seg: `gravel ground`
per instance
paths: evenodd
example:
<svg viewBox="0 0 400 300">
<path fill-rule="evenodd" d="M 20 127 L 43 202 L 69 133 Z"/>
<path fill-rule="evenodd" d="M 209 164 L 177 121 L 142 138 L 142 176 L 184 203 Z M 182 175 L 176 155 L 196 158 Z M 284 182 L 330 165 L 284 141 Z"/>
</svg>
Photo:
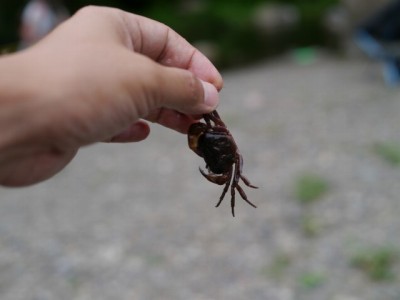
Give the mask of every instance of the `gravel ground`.
<svg viewBox="0 0 400 300">
<path fill-rule="evenodd" d="M 350 261 L 361 251 L 385 248 L 400 250 L 400 168 L 387 162 L 373 151 L 373 144 L 399 142 L 400 90 L 386 88 L 381 80 L 379 66 L 363 60 L 344 60 L 321 55 L 315 63 L 304 66 L 296 64 L 288 57 L 253 67 L 224 73 L 225 85 L 219 112 L 235 137 L 245 160 L 244 173 L 260 190 L 245 188 L 247 195 L 259 207 L 255 209 L 238 199 L 235 219 L 230 214 L 229 200 L 225 200 L 219 208 L 214 208 L 222 189 L 204 180 L 197 169 L 205 163 L 186 146 L 186 137 L 154 125 L 152 135 L 142 143 L 126 145 L 96 145 L 83 149 L 65 171 L 45 183 L 22 189 L 0 189 L 0 299 L 5 300 L 94 299 L 227 299 L 231 300 L 252 299 L 282 300 L 317 299 L 339 300 L 400 299 L 400 265 L 395 256 L 389 264 L 393 275 L 386 280 L 370 279 L 367 273 L 355 268 Z M 305 204 L 298 201 L 294 186 L 304 174 L 313 174 L 328 183 L 328 191 L 314 202 Z"/>
</svg>

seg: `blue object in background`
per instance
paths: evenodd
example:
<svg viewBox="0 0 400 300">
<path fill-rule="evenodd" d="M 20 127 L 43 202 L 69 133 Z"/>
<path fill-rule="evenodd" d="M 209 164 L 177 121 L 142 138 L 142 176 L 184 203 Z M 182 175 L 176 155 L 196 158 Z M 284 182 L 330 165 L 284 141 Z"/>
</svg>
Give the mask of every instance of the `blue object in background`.
<svg viewBox="0 0 400 300">
<path fill-rule="evenodd" d="M 374 59 L 381 60 L 383 64 L 383 76 L 387 85 L 392 86 L 400 84 L 400 1 L 394 1 L 382 10 L 369 18 L 360 26 L 355 35 L 354 39 L 356 44 L 369 56 Z"/>
</svg>

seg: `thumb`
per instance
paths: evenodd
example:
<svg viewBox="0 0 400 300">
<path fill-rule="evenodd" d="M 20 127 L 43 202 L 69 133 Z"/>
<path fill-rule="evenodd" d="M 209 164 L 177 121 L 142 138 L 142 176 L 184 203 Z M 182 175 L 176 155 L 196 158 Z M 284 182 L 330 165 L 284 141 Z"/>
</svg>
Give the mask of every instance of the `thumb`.
<svg viewBox="0 0 400 300">
<path fill-rule="evenodd" d="M 217 107 L 219 100 L 219 94 L 217 89 L 213 84 L 199 79 L 194 74 L 187 70 L 176 68 L 162 66 L 161 79 L 161 83 L 158 87 L 158 101 L 159 109 L 163 107 L 175 110 L 185 114 L 195 115 L 208 113 L 212 111 Z"/>
</svg>

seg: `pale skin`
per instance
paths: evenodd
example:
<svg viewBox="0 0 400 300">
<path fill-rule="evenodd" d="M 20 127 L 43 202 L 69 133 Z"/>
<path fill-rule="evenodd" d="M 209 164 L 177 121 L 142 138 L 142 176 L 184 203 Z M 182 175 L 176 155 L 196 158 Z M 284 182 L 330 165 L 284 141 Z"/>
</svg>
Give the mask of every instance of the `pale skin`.
<svg viewBox="0 0 400 300">
<path fill-rule="evenodd" d="M 33 47 L 19 53 L 0 57 L 0 184 L 7 186 L 21 186 L 33 184 L 48 179 L 64 168 L 74 157 L 81 147 L 98 142 L 137 142 L 146 138 L 150 131 L 147 121 L 155 122 L 185 134 L 189 126 L 202 114 L 211 112 L 219 104 L 218 92 L 223 86 L 222 77 L 209 60 L 183 38 L 165 25 L 152 20 L 115 9 L 98 7 L 88 7 L 81 10 Z"/>
</svg>

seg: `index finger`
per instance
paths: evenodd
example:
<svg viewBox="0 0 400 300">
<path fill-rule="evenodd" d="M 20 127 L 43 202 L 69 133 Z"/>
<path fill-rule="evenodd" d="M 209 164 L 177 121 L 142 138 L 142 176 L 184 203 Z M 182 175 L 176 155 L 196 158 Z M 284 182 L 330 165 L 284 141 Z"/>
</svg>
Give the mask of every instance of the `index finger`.
<svg viewBox="0 0 400 300">
<path fill-rule="evenodd" d="M 191 71 L 197 77 L 214 85 L 219 91 L 223 85 L 222 76 L 206 56 L 205 56 L 182 37 L 169 27 L 159 22 L 141 16 L 128 13 L 124 13 L 123 18 L 127 28 L 131 45 L 134 51 L 147 56 L 162 65 L 184 69 Z"/>
</svg>

